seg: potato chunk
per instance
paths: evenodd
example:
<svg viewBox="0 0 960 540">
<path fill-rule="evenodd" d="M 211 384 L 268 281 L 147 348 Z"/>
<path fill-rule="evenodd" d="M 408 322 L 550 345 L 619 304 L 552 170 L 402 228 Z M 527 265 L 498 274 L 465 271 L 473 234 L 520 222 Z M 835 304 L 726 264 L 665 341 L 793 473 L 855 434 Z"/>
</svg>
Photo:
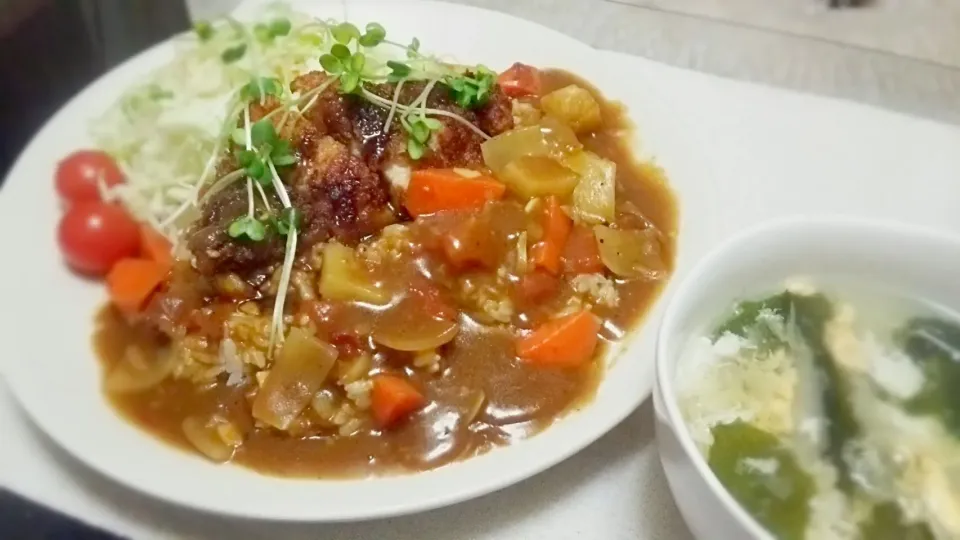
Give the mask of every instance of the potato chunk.
<svg viewBox="0 0 960 540">
<path fill-rule="evenodd" d="M 602 118 L 600 105 L 588 90 L 576 85 L 569 85 L 541 97 L 541 108 L 546 114 L 559 120 L 568 126 L 576 133 L 584 133 L 594 131 L 602 126 Z"/>
<path fill-rule="evenodd" d="M 508 164 L 501 174 L 501 178 L 511 190 L 528 200 L 536 197 L 555 195 L 563 199 L 567 199 L 576 187 L 579 178 L 575 172 L 561 165 L 552 158 L 537 156 L 521 156 Z"/>
<path fill-rule="evenodd" d="M 376 285 L 358 260 L 352 249 L 336 242 L 331 242 L 324 247 L 321 274 L 319 281 L 319 293 L 325 299 L 364 302 L 379 305 L 387 303 L 390 298 L 389 293 Z"/>
</svg>

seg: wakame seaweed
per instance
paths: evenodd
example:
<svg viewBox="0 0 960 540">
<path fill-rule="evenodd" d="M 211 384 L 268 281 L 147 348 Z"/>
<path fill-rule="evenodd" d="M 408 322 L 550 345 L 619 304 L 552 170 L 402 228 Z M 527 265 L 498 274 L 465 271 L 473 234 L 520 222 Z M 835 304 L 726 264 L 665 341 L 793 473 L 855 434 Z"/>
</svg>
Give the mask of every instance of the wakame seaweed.
<svg viewBox="0 0 960 540">
<path fill-rule="evenodd" d="M 870 518 L 860 526 L 861 537 L 865 540 L 934 540 L 934 536 L 927 525 L 923 523 L 906 523 L 903 515 L 898 505 L 892 501 L 874 506 Z"/>
<path fill-rule="evenodd" d="M 849 493 L 853 487 L 849 465 L 844 458 L 846 443 L 860 435 L 861 427 L 854 414 L 851 401 L 849 384 L 825 342 L 825 327 L 833 315 L 833 307 L 829 299 L 822 294 L 803 295 L 786 291 L 761 300 L 740 302 L 735 309 L 733 315 L 718 327 L 713 334 L 714 339 L 728 332 L 753 340 L 761 350 L 772 350 L 781 346 L 788 346 L 787 334 L 794 329 L 811 358 L 819 386 L 822 408 L 826 416 L 826 456 L 839 472 L 838 485 L 845 492 Z M 784 330 L 781 335 L 762 315 L 766 310 L 784 320 Z M 794 351 L 795 355 L 804 351 Z"/>
<path fill-rule="evenodd" d="M 760 300 L 739 302 L 728 319 L 716 328 L 711 339 L 715 341 L 726 333 L 731 333 L 749 340 L 757 345 L 761 350 L 768 351 L 782 347 L 786 345 L 781 332 L 771 326 L 770 321 L 761 316 L 765 312 L 785 322 L 789 313 L 790 293 L 785 292 Z"/>
<path fill-rule="evenodd" d="M 714 440 L 709 452 L 708 461 L 711 468 L 726 488 L 752 516 L 781 540 L 803 540 L 811 512 L 809 502 L 815 492 L 815 484 L 810 475 L 801 468 L 793 454 L 773 435 L 743 421 L 736 421 L 731 423 L 718 425 L 712 429 Z M 766 464 L 769 470 L 765 470 L 761 464 Z"/>
<path fill-rule="evenodd" d="M 960 395 L 957 391 L 960 386 L 960 326 L 938 318 L 930 317 L 920 317 L 909 320 L 895 335 L 903 350 L 920 368 L 924 372 L 925 382 L 919 393 L 905 404 L 905 408 L 914 414 L 931 415 L 937 417 L 954 437 L 960 439 Z"/>
</svg>

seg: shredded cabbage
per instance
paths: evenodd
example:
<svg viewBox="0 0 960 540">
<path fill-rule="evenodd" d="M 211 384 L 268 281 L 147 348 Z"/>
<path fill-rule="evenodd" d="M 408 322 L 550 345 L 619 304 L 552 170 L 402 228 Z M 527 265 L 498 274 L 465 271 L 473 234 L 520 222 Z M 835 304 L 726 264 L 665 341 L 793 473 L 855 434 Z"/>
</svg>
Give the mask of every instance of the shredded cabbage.
<svg viewBox="0 0 960 540">
<path fill-rule="evenodd" d="M 329 23 L 281 6 L 270 6 L 264 13 L 264 19 L 283 17 L 291 22 L 290 33 L 267 42 L 254 36 L 254 24 L 228 19 L 204 42 L 193 34 L 176 37 L 174 60 L 149 74 L 141 83 L 125 92 L 117 102 L 91 125 L 91 135 L 98 146 L 112 155 L 127 178 L 127 182 L 105 193 L 106 198 L 119 199 L 135 217 L 151 224 L 175 242 L 197 214 L 196 206 L 201 187 L 216 179 L 218 161 L 239 110 L 239 90 L 256 76 L 277 78 L 286 88 L 299 75 L 319 68 L 319 57 L 329 45 Z M 223 62 L 222 52 L 244 42 L 248 46 L 243 57 L 232 63 Z"/>
</svg>

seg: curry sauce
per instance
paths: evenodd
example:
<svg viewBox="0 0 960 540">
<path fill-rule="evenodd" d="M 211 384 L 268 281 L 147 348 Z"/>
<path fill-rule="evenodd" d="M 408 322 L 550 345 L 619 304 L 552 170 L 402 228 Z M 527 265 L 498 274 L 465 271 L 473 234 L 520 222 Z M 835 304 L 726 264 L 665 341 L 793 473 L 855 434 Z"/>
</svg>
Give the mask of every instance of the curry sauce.
<svg viewBox="0 0 960 540">
<path fill-rule="evenodd" d="M 395 258 L 374 261 L 371 273 L 378 286 L 410 304 L 375 306 L 367 302 L 330 302 L 313 292 L 288 298 L 287 325 L 306 327 L 340 351 L 332 373 L 343 375 L 363 357 L 366 375 L 393 373 L 403 377 L 422 393 L 425 405 L 400 424 L 385 428 L 365 419 L 358 424 L 339 423 L 344 415 L 323 417 L 316 399 L 287 431 L 266 426 L 251 417 L 251 403 L 263 381 L 249 376 L 240 384 L 227 384 L 225 372 L 203 382 L 198 376 L 174 376 L 140 392 L 106 392 L 106 398 L 127 420 L 168 443 L 187 450 L 195 449 L 182 430 L 185 418 L 215 416 L 228 422 L 242 439 L 230 461 L 267 474 L 313 478 L 348 477 L 430 469 L 532 436 L 565 414 L 590 402 L 601 379 L 608 344 L 635 327 L 656 299 L 673 267 L 678 220 L 676 201 L 659 169 L 634 161 L 629 143 L 632 126 L 621 105 L 607 101 L 585 81 L 560 70 L 543 71 L 543 94 L 573 84 L 589 89 L 601 107 L 603 128 L 579 138 L 585 148 L 616 164 L 617 224 L 655 232 L 666 273 L 656 279 L 611 279 L 619 299 L 616 305 L 592 304 L 589 309 L 602 320 L 601 341 L 592 361 L 570 369 L 538 365 L 518 359 L 515 346 L 516 335 L 537 327 L 568 307 L 573 294 L 568 278 L 556 279 L 556 291 L 543 301 L 523 301 L 511 287 L 516 278 L 494 268 L 451 269 L 433 245 L 435 236 L 460 226 L 467 219 L 479 219 L 490 236 L 487 247 L 498 261 L 513 251 L 518 231 L 529 224 L 529 204 L 509 199 L 492 203 L 474 216 L 436 216 L 401 222 L 405 236 Z M 229 333 L 231 313 L 249 308 L 250 317 L 266 312 L 271 304 L 270 271 L 244 275 L 240 287 L 246 295 L 225 299 L 218 280 L 199 276 L 185 264 L 179 271 L 194 290 L 167 303 L 167 308 L 191 313 L 186 337 L 196 353 L 192 366 L 215 370 L 224 356 L 216 347 Z M 404 313 L 425 309 L 429 296 L 414 294 L 424 278 L 456 309 L 457 336 L 430 353 L 394 350 L 376 342 L 374 332 Z M 131 346 L 145 353 L 149 363 L 180 354 L 170 338 L 107 307 L 99 313 L 94 345 L 107 375 L 122 362 Z M 337 411 L 363 412 L 343 385 L 326 390 Z M 502 293 L 512 312 L 502 315 L 479 308 L 497 300 L 473 300 L 479 292 Z M 297 269 L 312 284 L 320 269 L 307 250 L 298 256 Z"/>
</svg>

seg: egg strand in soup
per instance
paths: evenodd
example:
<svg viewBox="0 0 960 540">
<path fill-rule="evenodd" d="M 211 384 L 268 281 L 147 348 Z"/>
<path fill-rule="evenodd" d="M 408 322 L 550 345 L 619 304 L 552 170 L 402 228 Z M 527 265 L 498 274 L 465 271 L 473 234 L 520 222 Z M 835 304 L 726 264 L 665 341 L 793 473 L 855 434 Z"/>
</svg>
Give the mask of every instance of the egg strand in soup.
<svg viewBox="0 0 960 540">
<path fill-rule="evenodd" d="M 960 324 L 955 316 L 917 301 L 891 301 L 895 314 L 882 318 L 873 303 L 863 304 L 856 294 L 824 293 L 806 285 L 786 289 L 768 297 L 741 302 L 711 331 L 690 341 L 682 356 L 677 373 L 681 409 L 695 442 L 721 483 L 756 520 L 778 539 L 893 539 L 916 540 L 960 538 L 960 396 L 950 391 L 960 385 Z"/>
</svg>

